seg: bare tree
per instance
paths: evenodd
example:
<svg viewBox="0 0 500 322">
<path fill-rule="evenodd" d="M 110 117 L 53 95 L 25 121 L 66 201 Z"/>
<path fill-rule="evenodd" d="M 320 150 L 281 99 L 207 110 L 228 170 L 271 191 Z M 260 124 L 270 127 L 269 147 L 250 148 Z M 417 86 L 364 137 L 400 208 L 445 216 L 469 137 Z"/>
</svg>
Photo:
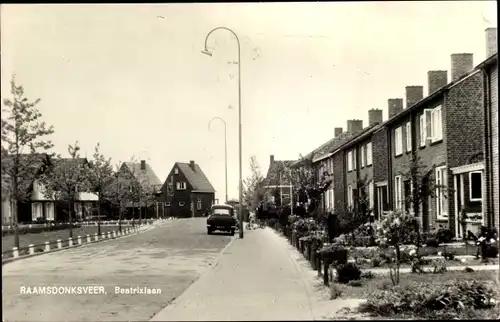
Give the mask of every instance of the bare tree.
<svg viewBox="0 0 500 322">
<path fill-rule="evenodd" d="M 24 88 L 16 83 L 15 75 L 10 82 L 12 99 L 4 99 L 2 112 L 1 125 L 2 161 L 2 186 L 7 182 L 10 187 L 10 195 L 12 210 L 12 216 L 15 232 L 15 245 L 19 248 L 18 221 L 18 202 L 21 202 L 29 198 L 27 187 L 32 184 L 37 171 L 33 168 L 39 166 L 40 155 L 35 154 L 40 150 L 47 150 L 53 147 L 51 141 L 41 139 L 44 137 L 54 132 L 53 126 L 47 126 L 45 122 L 41 121 L 42 115 L 36 107 L 40 99 L 31 102 L 24 96 Z"/>
</svg>

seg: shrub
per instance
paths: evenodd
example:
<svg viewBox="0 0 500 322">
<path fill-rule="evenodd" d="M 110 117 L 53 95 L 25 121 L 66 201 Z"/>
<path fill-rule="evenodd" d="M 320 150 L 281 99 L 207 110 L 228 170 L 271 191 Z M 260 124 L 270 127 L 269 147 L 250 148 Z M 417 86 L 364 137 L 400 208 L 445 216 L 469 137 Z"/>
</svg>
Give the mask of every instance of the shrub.
<svg viewBox="0 0 500 322">
<path fill-rule="evenodd" d="M 437 238 L 432 237 L 428 237 L 425 242 L 425 244 L 427 247 L 431 247 L 435 248 L 439 247 L 439 243 L 437 239 Z"/>
<path fill-rule="evenodd" d="M 348 260 L 348 250 L 345 248 L 341 246 L 337 245 L 328 245 L 324 247 L 323 247 L 320 252 L 324 260 L 335 265 L 335 266 L 339 265 L 346 264 Z"/>
<path fill-rule="evenodd" d="M 432 263 L 433 271 L 431 271 L 435 274 L 441 274 L 447 272 L 446 261 L 445 259 L 436 259 L 438 260 L 433 260 Z"/>
<path fill-rule="evenodd" d="M 437 230 L 436 236 L 437 242 L 440 244 L 444 243 L 448 243 L 452 241 L 453 237 L 453 233 L 450 229 L 446 228 L 441 228 Z"/>
<path fill-rule="evenodd" d="M 366 271 L 368 272 L 365 272 L 361 274 L 361 278 L 368 279 L 372 279 L 376 276 L 370 271 Z"/>
<path fill-rule="evenodd" d="M 355 264 L 351 263 L 346 263 L 348 264 L 343 264 L 336 267 L 337 273 L 337 281 L 340 283 L 347 283 L 352 280 L 359 280 L 361 277 L 361 271 Z"/>
<path fill-rule="evenodd" d="M 346 284 L 352 287 L 361 287 L 363 285 L 361 281 L 359 280 L 351 280 Z"/>
<path fill-rule="evenodd" d="M 449 281 L 443 284 L 425 283 L 413 283 L 405 287 L 396 286 L 389 290 L 377 291 L 368 298 L 366 302 L 360 305 L 360 311 L 366 313 L 382 316 L 405 315 L 422 318 L 443 317 L 454 317 L 458 316 L 462 313 L 474 310 L 490 309 L 494 307 L 494 290 L 482 283 L 474 281 L 458 280 L 453 281 Z"/>
</svg>

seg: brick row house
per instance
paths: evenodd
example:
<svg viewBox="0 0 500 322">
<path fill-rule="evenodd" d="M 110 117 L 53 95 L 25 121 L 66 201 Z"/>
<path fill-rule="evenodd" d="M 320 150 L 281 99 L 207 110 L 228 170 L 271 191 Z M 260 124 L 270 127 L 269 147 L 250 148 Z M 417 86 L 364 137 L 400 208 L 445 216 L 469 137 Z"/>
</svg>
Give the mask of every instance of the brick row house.
<svg viewBox="0 0 500 322">
<path fill-rule="evenodd" d="M 355 199 L 363 194 L 368 200 L 371 211 L 375 219 L 379 219 L 389 210 L 400 210 L 418 214 L 422 228 L 427 231 L 440 227 L 449 227 L 458 238 L 463 235 L 462 222 L 466 223 L 466 230 L 477 231 L 481 225 L 498 226 L 498 128 L 496 28 L 487 29 L 488 59 L 474 69 L 472 53 L 451 54 L 451 82 L 446 70 L 428 71 L 428 95 L 424 96 L 423 86 L 418 85 L 406 86 L 406 100 L 399 98 L 388 99 L 388 120 L 382 121 L 382 110 L 369 110 L 369 126 L 364 129 L 360 120 L 348 120 L 347 140 L 333 139 L 311 153 L 314 166 L 319 177 L 324 171 L 333 172 L 333 184 L 324 195 L 323 206 L 325 210 L 341 211 L 356 210 Z M 417 188 L 425 198 L 417 202 L 411 202 Z M 411 175 L 416 168 L 420 176 Z"/>
<path fill-rule="evenodd" d="M 215 190 L 199 165 L 193 160 L 188 163 L 176 162 L 172 168 L 161 188 L 162 200 L 166 203 L 167 216 L 174 216 L 183 218 L 190 217 L 200 217 L 204 216 L 206 211 L 215 203 Z"/>
</svg>

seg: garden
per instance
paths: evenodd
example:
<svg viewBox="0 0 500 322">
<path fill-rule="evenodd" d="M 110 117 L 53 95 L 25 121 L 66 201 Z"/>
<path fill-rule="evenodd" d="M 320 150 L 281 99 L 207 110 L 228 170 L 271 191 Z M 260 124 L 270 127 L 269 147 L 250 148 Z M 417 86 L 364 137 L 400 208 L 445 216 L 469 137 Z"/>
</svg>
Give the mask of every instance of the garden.
<svg viewBox="0 0 500 322">
<path fill-rule="evenodd" d="M 482 228 L 478 238 L 473 241 L 453 242 L 451 232 L 444 227 L 423 235 L 419 230 L 415 217 L 401 212 L 391 212 L 380 222 L 372 222 L 352 212 L 325 215 L 316 211 L 302 216 L 290 215 L 286 223 L 283 219 L 271 221 L 269 225 L 285 236 L 310 263 L 312 269 L 317 271 L 324 284 L 330 288 L 331 299 L 344 298 L 367 299 L 355 312 L 345 312 L 346 314 L 365 315 L 371 318 L 439 319 L 470 318 L 494 318 L 499 316 L 498 251 L 498 235 L 495 229 Z"/>
</svg>

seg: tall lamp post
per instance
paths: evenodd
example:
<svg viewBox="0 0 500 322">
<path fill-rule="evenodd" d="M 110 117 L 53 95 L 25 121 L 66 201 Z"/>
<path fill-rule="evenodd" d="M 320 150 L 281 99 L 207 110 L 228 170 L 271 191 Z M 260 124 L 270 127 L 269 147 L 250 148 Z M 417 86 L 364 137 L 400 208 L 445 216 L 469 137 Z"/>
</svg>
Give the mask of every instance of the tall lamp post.
<svg viewBox="0 0 500 322">
<path fill-rule="evenodd" d="M 220 117 L 215 117 L 210 120 L 208 126 L 210 131 L 210 128 L 212 121 L 217 120 L 219 120 L 223 122 L 224 126 L 224 140 L 225 158 L 225 201 L 227 204 L 228 200 L 228 184 L 227 177 L 228 179 L 227 172 L 227 126 L 225 120 Z"/>
<path fill-rule="evenodd" d="M 241 97 L 241 53 L 240 42 L 238 37 L 236 33 L 232 30 L 226 27 L 216 27 L 210 31 L 207 35 L 205 39 L 205 43 L 204 50 L 202 50 L 202 53 L 207 55 L 212 56 L 212 53 L 208 50 L 207 45 L 208 39 L 213 32 L 217 30 L 225 30 L 229 32 L 235 36 L 237 42 L 238 52 L 238 103 L 239 125 L 239 202 L 240 206 L 239 217 L 239 238 L 243 238 L 243 219 L 242 202 L 243 196 L 242 163 L 242 136 Z"/>
</svg>

